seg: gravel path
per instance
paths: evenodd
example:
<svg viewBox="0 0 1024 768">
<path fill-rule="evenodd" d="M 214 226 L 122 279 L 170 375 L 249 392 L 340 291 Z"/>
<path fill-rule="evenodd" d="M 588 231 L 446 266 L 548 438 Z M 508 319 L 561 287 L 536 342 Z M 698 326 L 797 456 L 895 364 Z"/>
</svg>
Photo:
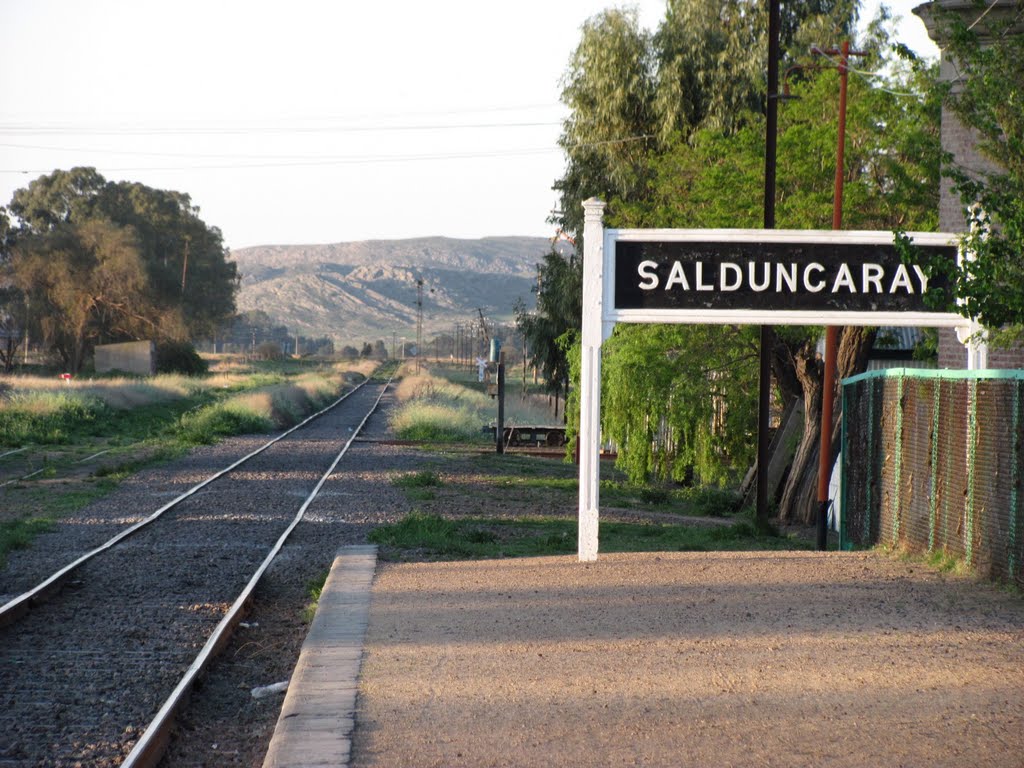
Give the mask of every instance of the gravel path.
<svg viewBox="0 0 1024 768">
<path fill-rule="evenodd" d="M 1024 756 L 1024 601 L 994 588 L 873 553 L 782 553 L 677 553 L 604 555 L 596 564 L 581 564 L 573 557 L 468 562 L 383 564 L 374 583 L 353 752 L 355 768 L 410 766 L 859 766 L 1022 766 Z"/>
</svg>

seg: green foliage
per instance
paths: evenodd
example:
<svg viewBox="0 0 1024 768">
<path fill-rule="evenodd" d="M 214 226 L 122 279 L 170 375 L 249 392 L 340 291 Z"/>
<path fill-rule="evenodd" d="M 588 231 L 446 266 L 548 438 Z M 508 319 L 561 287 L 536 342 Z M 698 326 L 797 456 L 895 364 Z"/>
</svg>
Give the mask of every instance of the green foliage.
<svg viewBox="0 0 1024 768">
<path fill-rule="evenodd" d="M 238 403 L 230 401 L 226 403 L 218 403 L 184 415 L 180 419 L 175 431 L 180 440 L 193 444 L 212 444 L 222 437 L 241 434 L 265 432 L 272 430 L 275 425 L 268 415 Z"/>
<path fill-rule="evenodd" d="M 431 442 L 442 442 L 481 441 L 484 437 L 481 427 L 492 416 L 493 401 L 481 391 L 428 373 L 405 377 L 398 387 L 398 396 L 403 405 L 395 409 L 390 418 L 390 425 L 401 439 Z"/>
<path fill-rule="evenodd" d="M 481 422 L 476 413 L 460 408 L 428 403 L 410 403 L 399 410 L 391 419 L 391 425 L 399 439 L 428 442 L 455 442 L 480 440 L 482 435 L 480 428 Z"/>
<path fill-rule="evenodd" d="M 742 2 L 713 3 L 703 0 L 673 0 L 654 38 L 630 37 L 622 23 L 632 17 L 604 15 L 585 29 L 579 51 L 588 53 L 570 66 L 565 100 L 571 111 L 563 136 L 579 141 L 579 127 L 609 148 L 598 150 L 565 142 L 569 168 L 561 184 L 563 226 L 571 232 L 581 228 L 580 201 L 596 195 L 609 202 L 606 224 L 613 227 L 760 227 L 763 221 L 765 124 L 762 73 L 766 52 L 764 7 Z M 752 460 L 755 386 L 754 340 L 738 329 L 619 329 L 603 350 L 603 436 L 619 448 L 619 465 L 635 484 L 652 480 L 716 485 L 726 483 Z M 868 56 L 856 59 L 857 69 L 887 73 L 870 79 L 851 73 L 848 83 L 843 225 L 852 229 L 934 229 L 937 223 L 940 101 L 926 88 L 932 71 L 902 57 L 891 43 L 891 27 L 884 10 L 854 47 Z M 804 55 L 811 41 L 827 49 L 849 34 L 855 14 L 855 4 L 807 2 L 785 7 L 782 66 L 795 99 L 779 104 L 776 226 L 798 229 L 831 228 L 833 209 L 839 83 L 834 61 Z M 796 372 L 814 371 L 813 328 L 779 333 L 773 348 L 773 372 L 786 397 L 802 397 L 804 382 Z M 602 59 L 595 47 L 603 40 L 634 41 L 633 58 L 616 53 Z M 864 334 L 843 335 L 843 359 L 855 361 L 871 337 Z M 585 96 L 638 82 L 632 102 L 625 93 L 599 104 Z M 570 428 L 575 430 L 576 400 L 568 408 Z M 798 483 L 805 469 L 799 466 L 791 477 Z M 646 70 L 648 79 L 630 73 Z M 623 115 L 639 117 L 629 125 Z"/>
<path fill-rule="evenodd" d="M 53 520 L 41 518 L 29 519 L 0 522 L 0 569 L 4 566 L 7 553 L 13 550 L 28 548 L 37 535 L 51 531 L 53 527 Z"/>
<path fill-rule="evenodd" d="M 884 55 L 885 38 L 867 42 L 871 57 L 868 67 L 896 67 L 885 89 L 871 87 L 857 76 L 849 78 L 844 193 L 844 226 L 853 229 L 898 229 L 933 230 L 937 224 L 939 166 L 938 101 L 932 97 L 897 96 L 893 91 L 924 93 L 927 74 L 903 67 Z M 764 118 L 752 113 L 743 125 L 731 131 L 707 128 L 695 131 L 688 141 L 679 141 L 647 159 L 652 180 L 646 196 L 613 201 L 610 223 L 617 227 L 760 227 L 763 219 Z M 836 107 L 839 77 L 833 69 L 810 70 L 792 89 L 793 100 L 784 102 L 779 111 L 776 224 L 784 229 L 831 228 L 837 136 Z"/>
<path fill-rule="evenodd" d="M 736 512 L 742 502 L 741 498 L 735 489 L 704 486 L 683 489 L 682 494 L 689 504 L 691 504 L 695 514 L 704 516 L 717 517 L 727 516 Z"/>
<path fill-rule="evenodd" d="M 989 169 L 949 167 L 944 170 L 968 212 L 960 248 L 970 256 L 957 265 L 916 252 L 907 238 L 900 239 L 904 255 L 926 263 L 934 289 L 926 298 L 934 308 L 958 312 L 987 328 L 994 345 L 1015 343 L 1024 333 L 1024 259 L 1020 258 L 1024 248 L 1024 35 L 1019 31 L 1024 18 L 1024 3 L 1018 2 L 1003 6 L 989 16 L 980 5 L 970 28 L 960 18 L 937 9 L 936 21 L 948 42 L 945 53 L 963 74 L 957 80 L 955 89 L 937 83 L 932 91 L 962 123 L 976 131 L 978 151 L 993 164 Z"/>
<path fill-rule="evenodd" d="M 256 357 L 261 360 L 279 361 L 284 359 L 284 355 L 280 345 L 275 342 L 264 342 L 257 346 L 255 350 Z"/>
<path fill-rule="evenodd" d="M 525 340 L 531 363 L 540 370 L 550 391 L 564 392 L 568 386 L 570 370 L 564 343 L 566 339 L 572 339 L 581 327 L 582 305 L 582 263 L 575 253 L 564 255 L 552 249 L 537 268 L 536 307 L 535 311 L 527 311 L 521 301 L 516 305 L 516 323 Z"/>
<path fill-rule="evenodd" d="M 946 53 L 964 73 L 953 91 L 938 85 L 932 90 L 978 138 L 978 150 L 994 164 L 990 169 L 951 166 L 946 170 L 967 211 L 961 247 L 970 256 L 958 265 L 936 262 L 931 265 L 932 279 L 946 281 L 948 288 L 944 295 L 932 294 L 933 305 L 979 320 L 998 341 L 1011 342 L 1022 334 L 1019 328 L 1024 325 L 1024 259 L 1020 258 L 1024 248 L 1024 36 L 1019 29 L 1024 17 L 1024 3 L 1017 2 L 1003 6 L 989 17 L 980 5 L 976 19 L 981 24 L 968 26 L 956 16 L 946 17 L 939 8 L 937 20 L 948 40 Z M 988 45 L 981 46 L 981 33 L 987 37 Z"/>
<path fill-rule="evenodd" d="M 322 593 L 329 575 L 329 571 L 323 571 L 317 577 L 306 584 L 306 590 L 311 602 L 306 605 L 302 612 L 303 621 L 310 624 L 315 616 Z"/>
<path fill-rule="evenodd" d="M 72 440 L 76 434 L 90 433 L 96 430 L 109 410 L 101 401 L 91 398 L 85 399 L 58 392 L 54 393 L 42 393 L 14 394 L 0 409 L 0 446 L 15 447 L 30 444 L 63 444 Z"/>
<path fill-rule="evenodd" d="M 654 79 L 650 36 L 641 30 L 635 10 L 609 9 L 587 21 L 583 26 L 581 40 L 573 55 L 563 81 L 562 101 L 571 109 L 559 141 L 570 160 L 565 176 L 555 184 L 563 200 L 560 222 L 564 230 L 580 235 L 582 229 L 582 201 L 593 195 L 614 193 L 626 197 L 638 193 L 644 186 L 643 159 L 657 139 L 653 104 L 656 87 Z"/>
<path fill-rule="evenodd" d="M 190 376 L 199 376 L 207 374 L 209 370 L 209 365 L 196 351 L 190 343 L 178 341 L 165 341 L 158 344 L 156 348 L 156 368 L 158 373 L 179 373 Z"/>
<path fill-rule="evenodd" d="M 415 473 L 402 475 L 397 477 L 393 480 L 393 484 L 398 487 L 409 488 L 439 487 L 442 483 L 440 478 L 434 471 L 424 470 Z"/>
<path fill-rule="evenodd" d="M 756 442 L 752 431 L 756 422 L 757 364 L 756 329 L 721 326 L 620 326 L 605 346 L 602 410 L 604 436 L 618 446 L 617 466 L 624 470 L 632 483 L 670 480 L 701 485 L 727 484 L 750 464 Z M 658 411 L 651 411 L 650 403 L 658 403 Z"/>
<path fill-rule="evenodd" d="M 18 225 L 4 237 L 4 250 L 9 253 L 1 282 L 18 290 L 18 297 L 0 297 L 6 303 L 15 302 L 34 339 L 42 339 L 59 353 L 69 369 L 78 371 L 92 346 L 99 342 L 138 339 L 179 339 L 210 332 L 217 322 L 233 314 L 238 278 L 235 263 L 228 261 L 220 231 L 203 223 L 186 194 L 153 189 L 137 183 L 108 182 L 92 168 L 76 168 L 41 176 L 13 194 L 10 209 Z"/>
<path fill-rule="evenodd" d="M 561 555 L 573 553 L 577 550 L 576 521 L 551 518 L 517 518 L 513 519 L 475 518 L 446 519 L 440 516 L 413 513 L 394 524 L 380 526 L 370 533 L 370 540 L 382 546 L 384 559 L 459 559 Z M 750 523 L 742 522 L 731 525 L 698 526 L 601 522 L 599 534 L 603 552 L 680 551 L 713 551 L 763 549 L 791 549 L 804 547 L 792 540 L 766 534 L 758 534 Z"/>
<path fill-rule="evenodd" d="M 569 160 L 565 175 L 555 185 L 562 195 L 558 222 L 566 232 L 582 234 L 582 201 L 594 195 L 610 202 L 613 219 L 620 202 L 634 203 L 648 197 L 653 179 L 652 159 L 680 144 L 690 144 L 700 130 L 729 136 L 762 118 L 764 66 L 767 55 L 767 5 L 735 0 L 669 0 L 665 16 L 653 36 L 641 31 L 635 12 L 612 9 L 595 16 L 584 25 L 580 40 L 564 78 L 562 100 L 570 110 L 560 140 Z M 811 0 L 784 4 L 782 22 L 783 69 L 796 61 L 790 51 L 806 51 L 811 44 L 828 46 L 849 35 L 856 17 L 856 4 L 847 0 Z"/>
</svg>

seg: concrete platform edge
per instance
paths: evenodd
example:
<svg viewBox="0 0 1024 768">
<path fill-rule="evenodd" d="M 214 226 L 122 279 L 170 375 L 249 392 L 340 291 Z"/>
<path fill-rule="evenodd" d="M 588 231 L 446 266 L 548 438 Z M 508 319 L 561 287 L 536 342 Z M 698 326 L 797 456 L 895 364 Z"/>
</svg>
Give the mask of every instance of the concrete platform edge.
<svg viewBox="0 0 1024 768">
<path fill-rule="evenodd" d="M 369 618 L 370 592 L 377 563 L 377 547 L 372 545 L 345 546 L 338 551 L 323 589 L 316 613 L 304 642 L 285 697 L 276 727 L 263 763 L 263 768 L 295 768 L 314 765 L 347 766 L 349 761 L 362 649 Z M 324 659 L 339 659 L 338 665 L 324 665 Z"/>
</svg>

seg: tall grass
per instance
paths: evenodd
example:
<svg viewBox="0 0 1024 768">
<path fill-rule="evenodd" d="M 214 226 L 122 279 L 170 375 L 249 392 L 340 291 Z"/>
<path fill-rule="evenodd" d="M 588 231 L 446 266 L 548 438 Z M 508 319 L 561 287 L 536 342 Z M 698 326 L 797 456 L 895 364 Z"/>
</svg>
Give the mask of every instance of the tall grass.
<svg viewBox="0 0 1024 768">
<path fill-rule="evenodd" d="M 211 405 L 186 414 L 181 417 L 175 430 L 175 436 L 186 442 L 196 444 L 210 444 L 222 437 L 234 435 L 270 431 L 275 424 L 269 415 L 271 408 L 271 398 L 269 393 L 254 393 L 234 397 L 229 400 Z"/>
<path fill-rule="evenodd" d="M 396 399 L 399 404 L 389 421 L 397 436 L 409 440 L 449 442 L 482 439 L 482 426 L 487 423 L 494 408 L 494 403 L 485 393 L 455 383 L 422 370 L 418 373 L 404 376 L 396 387 Z"/>
<path fill-rule="evenodd" d="M 0 446 L 18 446 L 31 442 L 51 444 L 68 443 L 74 433 L 95 423 L 101 416 L 106 407 L 102 402 L 92 397 L 88 398 L 58 391 L 53 393 L 41 392 L 16 393 L 5 398 L 0 404 Z"/>
<path fill-rule="evenodd" d="M 327 404 L 349 385 L 373 369 L 373 361 L 361 361 L 354 364 L 343 363 L 312 369 L 307 365 L 294 365 L 294 372 L 238 368 L 199 379 L 180 375 L 162 375 L 144 379 L 125 378 L 77 379 L 66 382 L 56 378 L 30 377 L 6 377 L 0 380 L 0 446 L 15 447 L 27 444 L 61 444 L 73 441 L 77 435 L 105 434 L 128 428 L 137 436 L 166 426 L 188 443 L 213 441 L 220 436 L 290 426 Z M 130 414 L 137 414 L 147 425 L 129 425 Z M 169 404 L 175 406 L 170 412 L 158 408 Z M 189 407 L 191 411 L 179 419 L 179 413 Z"/>
</svg>

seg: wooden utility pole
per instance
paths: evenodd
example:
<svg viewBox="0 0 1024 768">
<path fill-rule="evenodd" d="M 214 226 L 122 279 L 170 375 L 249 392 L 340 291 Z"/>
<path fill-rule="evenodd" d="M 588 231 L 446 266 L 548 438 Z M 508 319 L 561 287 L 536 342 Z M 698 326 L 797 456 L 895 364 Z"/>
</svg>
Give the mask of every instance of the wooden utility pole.
<svg viewBox="0 0 1024 768">
<path fill-rule="evenodd" d="M 778 94 L 780 43 L 780 0 L 770 0 L 769 9 L 768 78 L 764 196 L 764 229 L 775 228 L 775 212 Z M 771 400 L 771 347 L 774 334 L 771 326 L 761 325 L 760 330 L 759 355 L 759 376 L 756 495 L 756 519 L 759 526 L 767 527 L 768 511 L 769 419 Z"/>
<path fill-rule="evenodd" d="M 185 241 L 182 275 L 181 286 L 181 295 L 183 296 L 185 292 L 190 244 L 190 237 L 186 236 Z"/>
</svg>

